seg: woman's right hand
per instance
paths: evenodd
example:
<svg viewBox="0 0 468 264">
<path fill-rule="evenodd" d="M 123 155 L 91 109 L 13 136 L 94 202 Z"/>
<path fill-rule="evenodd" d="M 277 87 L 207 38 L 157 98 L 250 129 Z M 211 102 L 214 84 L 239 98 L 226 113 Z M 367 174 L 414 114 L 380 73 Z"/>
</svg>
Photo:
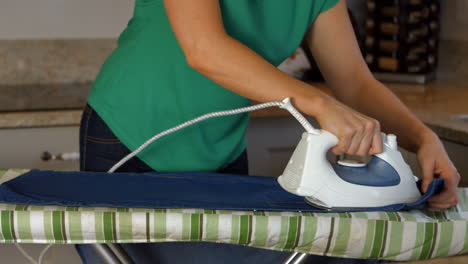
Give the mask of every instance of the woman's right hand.
<svg viewBox="0 0 468 264">
<path fill-rule="evenodd" d="M 346 154 L 362 156 L 377 154 L 383 152 L 380 124 L 377 120 L 362 114 L 356 111 L 333 98 L 326 95 L 321 101 L 319 109 L 320 109 L 314 116 L 317 120 L 323 129 L 328 131 L 335 135 L 339 140 L 339 144 L 332 148 L 332 150 L 336 155 L 342 154 Z"/>
</svg>

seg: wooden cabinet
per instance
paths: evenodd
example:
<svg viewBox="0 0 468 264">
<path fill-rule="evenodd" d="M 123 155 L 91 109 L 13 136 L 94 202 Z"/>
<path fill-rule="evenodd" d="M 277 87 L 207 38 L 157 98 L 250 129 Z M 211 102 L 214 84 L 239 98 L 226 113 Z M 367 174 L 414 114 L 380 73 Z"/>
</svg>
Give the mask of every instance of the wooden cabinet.
<svg viewBox="0 0 468 264">
<path fill-rule="evenodd" d="M 45 170 L 58 170 L 62 171 L 66 170 L 70 171 L 75 170 L 79 170 L 79 160 L 67 161 L 59 160 L 43 161 L 40 157 L 44 151 L 48 151 L 53 154 L 68 152 L 79 152 L 79 126 L 70 126 L 68 127 L 29 128 L 13 129 L 0 129 L 0 168 L 33 168 Z"/>
<path fill-rule="evenodd" d="M 44 162 L 40 157 L 42 152 L 48 151 L 54 154 L 66 152 L 79 152 L 79 126 L 71 126 L 69 127 L 28 128 L 14 129 L 0 129 L 0 168 L 35 168 L 45 170 L 55 170 L 68 171 L 79 170 L 79 161 L 65 161 L 55 160 Z M 62 263 L 77 264 L 81 262 L 75 250 L 73 245 L 56 245 L 50 249 L 45 259 L 45 263 Z M 3 256 L 1 263 L 22 263 L 26 264 L 30 262 L 11 244 L 0 244 L 0 255 Z M 40 252 L 45 246 L 41 244 L 21 244 L 26 251 L 37 259 Z"/>
<path fill-rule="evenodd" d="M 282 174 L 284 169 L 300 139 L 302 134 L 305 130 L 294 118 L 286 117 L 276 117 L 272 118 L 253 118 L 251 121 L 247 131 L 247 137 L 249 164 L 249 174 L 259 176 L 278 176 Z M 308 119 L 314 126 L 318 127 L 317 123 L 312 119 Z"/>
</svg>

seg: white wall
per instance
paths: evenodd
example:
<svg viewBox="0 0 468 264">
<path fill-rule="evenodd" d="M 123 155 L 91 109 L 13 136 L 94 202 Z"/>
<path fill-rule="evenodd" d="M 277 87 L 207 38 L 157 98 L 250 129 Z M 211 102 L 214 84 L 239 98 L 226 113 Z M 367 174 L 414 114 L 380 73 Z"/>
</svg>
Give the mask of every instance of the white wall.
<svg viewBox="0 0 468 264">
<path fill-rule="evenodd" d="M 442 7 L 441 20 L 441 38 L 443 39 L 468 41 L 468 0 L 441 0 Z"/>
<path fill-rule="evenodd" d="M 122 31 L 132 14 L 134 0 L 17 0 L 0 0 L 0 39 L 75 38 L 115 38 Z M 468 40 L 468 0 L 441 0 L 442 6 L 442 39 Z M 354 10 L 363 7 L 365 0 L 347 0 L 349 6 Z M 360 11 L 355 14 L 360 16 Z"/>
<path fill-rule="evenodd" d="M 123 30 L 132 15 L 134 0 L 22 0 L 0 0 L 0 39 L 35 39 L 39 38 L 43 39 L 58 38 L 114 38 Z"/>
</svg>

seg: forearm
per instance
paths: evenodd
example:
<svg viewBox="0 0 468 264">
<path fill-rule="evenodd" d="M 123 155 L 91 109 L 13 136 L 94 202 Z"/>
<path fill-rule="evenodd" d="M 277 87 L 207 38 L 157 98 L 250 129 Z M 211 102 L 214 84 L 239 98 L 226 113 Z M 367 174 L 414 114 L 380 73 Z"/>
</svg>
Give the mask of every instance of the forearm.
<svg viewBox="0 0 468 264">
<path fill-rule="evenodd" d="M 205 76 L 227 89 L 235 93 L 256 101 L 263 102 L 282 100 L 286 97 L 291 97 L 295 106 L 302 112 L 308 115 L 315 116 L 319 110 L 319 106 L 322 99 L 328 96 L 311 85 L 296 79 L 284 73 L 279 70 L 253 51 L 236 40 L 229 37 L 219 37 L 215 40 L 211 38 L 210 43 L 201 43 L 197 46 L 201 48 L 193 54 L 187 56 L 188 61 L 191 66 Z"/>
<path fill-rule="evenodd" d="M 219 0 L 164 0 L 164 6 L 173 31 L 190 66 L 208 78 L 235 93 L 253 100 L 263 102 L 283 99 L 287 97 L 291 97 L 295 106 L 303 113 L 314 116 L 318 113 L 322 99 L 326 98 L 331 100 L 330 97 L 311 86 L 293 78 L 283 73 L 249 48 L 227 34 L 223 22 Z"/>
<path fill-rule="evenodd" d="M 433 132 L 422 123 L 390 90 L 381 83 L 373 78 L 369 78 L 361 83 L 355 89 L 354 96 L 348 95 L 339 99 L 357 110 L 380 121 L 382 130 L 386 132 L 395 134 L 399 136 L 399 144 L 409 150 L 415 152 L 419 147 L 425 137 L 433 136 Z"/>
</svg>

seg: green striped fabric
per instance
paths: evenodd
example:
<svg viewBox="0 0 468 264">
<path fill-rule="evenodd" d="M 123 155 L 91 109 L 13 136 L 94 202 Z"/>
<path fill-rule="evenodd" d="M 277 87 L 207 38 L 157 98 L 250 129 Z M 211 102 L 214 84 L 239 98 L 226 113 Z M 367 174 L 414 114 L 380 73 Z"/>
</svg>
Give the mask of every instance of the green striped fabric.
<svg viewBox="0 0 468 264">
<path fill-rule="evenodd" d="M 445 211 L 417 210 L 402 212 L 315 213 L 240 211 L 193 209 L 161 209 L 85 207 L 33 206 L 10 204 L 0 204 L 0 242 L 5 243 L 127 243 L 177 241 L 206 241 L 237 244 L 277 250 L 303 252 L 312 254 L 353 258 L 374 258 L 392 260 L 413 260 L 452 256 L 468 253 L 468 189 L 459 188 L 460 202 L 458 206 Z M 19 176 L 28 170 L 0 170 L 0 182 Z"/>
</svg>

